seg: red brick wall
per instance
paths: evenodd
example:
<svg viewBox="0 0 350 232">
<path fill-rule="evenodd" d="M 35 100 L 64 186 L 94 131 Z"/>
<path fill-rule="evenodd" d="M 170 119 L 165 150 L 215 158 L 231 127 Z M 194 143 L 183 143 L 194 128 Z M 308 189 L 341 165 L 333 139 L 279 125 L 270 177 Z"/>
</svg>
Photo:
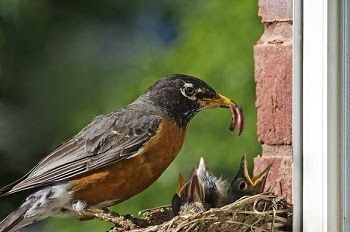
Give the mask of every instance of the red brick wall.
<svg viewBox="0 0 350 232">
<path fill-rule="evenodd" d="M 254 174 L 261 172 L 270 161 L 274 163 L 269 174 L 266 186 L 268 188 L 274 185 L 276 181 L 281 181 L 275 185 L 273 191 L 280 195 L 286 195 L 291 202 L 292 198 L 292 52 L 293 48 L 292 39 L 293 0 L 259 0 L 259 14 L 265 26 L 265 31 L 260 39 L 254 47 L 256 92 L 257 98 L 256 105 L 258 117 L 258 139 L 262 146 L 263 151 L 261 157 L 254 158 Z"/>
</svg>

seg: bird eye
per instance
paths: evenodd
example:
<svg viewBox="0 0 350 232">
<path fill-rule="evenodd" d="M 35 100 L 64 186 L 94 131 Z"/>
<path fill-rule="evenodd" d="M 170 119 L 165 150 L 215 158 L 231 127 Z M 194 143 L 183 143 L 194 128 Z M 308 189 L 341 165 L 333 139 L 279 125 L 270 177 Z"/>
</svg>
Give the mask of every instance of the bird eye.
<svg viewBox="0 0 350 232">
<path fill-rule="evenodd" d="M 241 181 L 238 186 L 238 189 L 241 190 L 245 190 L 247 187 L 247 185 L 245 181 Z"/>
<path fill-rule="evenodd" d="M 195 93 L 195 89 L 192 87 L 186 87 L 185 90 L 185 94 L 190 97 L 194 95 Z"/>
</svg>

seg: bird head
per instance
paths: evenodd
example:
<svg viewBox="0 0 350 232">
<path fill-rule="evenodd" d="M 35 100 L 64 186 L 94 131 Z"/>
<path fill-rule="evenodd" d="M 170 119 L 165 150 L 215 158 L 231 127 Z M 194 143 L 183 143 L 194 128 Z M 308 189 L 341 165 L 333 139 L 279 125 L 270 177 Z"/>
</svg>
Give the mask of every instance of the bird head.
<svg viewBox="0 0 350 232">
<path fill-rule="evenodd" d="M 263 192 L 268 174 L 269 171 L 272 165 L 272 163 L 268 164 L 268 165 L 264 171 L 257 175 L 251 178 L 249 175 L 248 168 L 248 163 L 246 159 L 246 155 L 243 155 L 242 160 L 241 158 L 240 168 L 237 174 L 231 184 L 229 188 L 227 193 L 228 199 L 228 203 L 231 203 L 239 199 L 244 196 L 251 195 L 255 195 Z"/>
<path fill-rule="evenodd" d="M 219 178 L 216 177 L 210 170 L 206 164 L 204 158 L 202 157 L 201 156 L 199 166 L 197 172 L 198 178 L 202 187 L 203 187 L 205 195 L 205 201 L 207 205 L 211 208 L 215 208 L 223 206 L 225 203 L 227 190 L 228 188 L 228 182 Z"/>
<path fill-rule="evenodd" d="M 174 74 L 163 78 L 158 81 L 141 95 L 137 102 L 142 102 L 157 106 L 157 109 L 161 110 L 162 115 L 175 122 L 182 128 L 185 128 L 190 120 L 201 110 L 209 108 L 231 108 L 229 107 L 238 108 L 237 104 L 225 96 L 219 94 L 205 82 L 195 77 L 181 74 Z M 242 112 L 236 116 L 243 118 Z"/>
<path fill-rule="evenodd" d="M 172 200 L 172 205 L 173 211 L 175 215 L 182 214 L 204 212 L 209 208 L 205 202 L 205 194 L 202 186 L 201 185 L 197 175 L 197 170 L 195 166 L 192 170 L 189 180 L 187 183 L 182 174 L 179 175 L 177 191 Z"/>
<path fill-rule="evenodd" d="M 184 211 L 188 211 L 189 208 L 193 208 L 197 209 L 197 212 L 202 212 L 210 208 L 215 208 L 223 206 L 225 204 L 226 200 L 228 186 L 228 182 L 217 177 L 210 171 L 203 158 L 200 158 L 200 164 L 197 170 L 195 166 L 192 170 L 188 183 L 180 172 L 178 180 L 178 184 L 177 188 L 176 193 L 173 198 L 172 204 L 173 210 L 175 214 L 183 213 Z"/>
</svg>

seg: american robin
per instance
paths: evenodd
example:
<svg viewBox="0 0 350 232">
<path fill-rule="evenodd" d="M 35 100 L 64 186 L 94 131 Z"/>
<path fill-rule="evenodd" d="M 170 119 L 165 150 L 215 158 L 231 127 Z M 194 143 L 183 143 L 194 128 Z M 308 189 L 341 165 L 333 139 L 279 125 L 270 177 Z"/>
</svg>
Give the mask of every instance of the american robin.
<svg viewBox="0 0 350 232">
<path fill-rule="evenodd" d="M 207 203 L 210 208 L 217 208 L 221 207 L 227 203 L 227 191 L 229 184 L 227 181 L 221 178 L 217 178 L 210 170 L 206 164 L 204 160 L 205 159 L 201 157 L 197 173 L 201 184 L 203 186 L 205 194 L 205 202 Z"/>
<path fill-rule="evenodd" d="M 238 128 L 243 128 L 243 117 L 242 112 L 236 104 L 228 98 L 219 94 L 207 84 L 198 78 L 180 74 L 175 74 L 163 78 L 145 91 L 139 98 L 129 105 L 106 115 L 98 117 L 75 136 L 58 147 L 41 160 L 35 167 L 20 179 L 0 189 L 0 196 L 11 194 L 22 190 L 33 189 L 34 193 L 30 194 L 19 207 L 0 223 L 0 231 L 16 231 L 39 220 L 52 216 L 61 217 L 83 215 L 92 215 L 97 216 L 102 213 L 100 210 L 124 201 L 146 189 L 159 177 L 170 164 L 181 149 L 189 122 L 197 113 L 203 109 L 216 107 L 237 109 L 234 122 L 238 123 Z"/>
<path fill-rule="evenodd" d="M 187 183 L 180 172 L 179 178 L 179 182 L 178 186 L 177 191 L 172 200 L 172 208 L 175 215 L 189 213 L 194 213 L 203 212 L 207 211 L 210 207 L 205 201 L 205 195 L 203 186 L 200 183 L 197 173 L 197 169 L 194 167 L 192 171 L 188 182 Z"/>
<path fill-rule="evenodd" d="M 189 179 L 187 182 L 180 172 L 176 193 L 172 200 L 172 207 L 175 215 L 196 212 L 204 212 L 212 208 L 218 208 L 234 202 L 244 196 L 255 195 L 263 192 L 267 176 L 272 164 L 269 164 L 265 170 L 257 176 L 250 178 L 248 172 L 248 165 L 246 159 L 246 155 L 244 155 L 241 161 L 239 171 L 230 185 L 228 181 L 215 177 L 213 173 L 209 170 L 202 157 L 200 160 L 199 169 L 193 168 Z"/>
<path fill-rule="evenodd" d="M 248 163 L 246 159 L 246 155 L 243 155 L 243 156 L 240 163 L 240 168 L 237 174 L 231 183 L 227 193 L 228 197 L 228 203 L 230 203 L 234 202 L 244 196 L 246 196 L 255 195 L 263 192 L 268 174 L 268 173 L 272 166 L 272 163 L 269 163 L 265 170 L 259 174 L 251 178 L 249 175 L 248 168 Z"/>
<path fill-rule="evenodd" d="M 194 167 L 193 168 L 188 181 L 186 181 L 181 172 L 179 175 L 178 186 L 176 192 L 172 200 L 172 208 L 175 215 L 187 213 L 192 212 L 204 212 L 212 208 L 217 208 L 222 206 L 226 204 L 227 198 L 227 190 L 229 186 L 228 182 L 220 178 L 215 177 L 213 173 L 209 169 L 206 164 L 202 157 L 198 168 Z"/>
</svg>

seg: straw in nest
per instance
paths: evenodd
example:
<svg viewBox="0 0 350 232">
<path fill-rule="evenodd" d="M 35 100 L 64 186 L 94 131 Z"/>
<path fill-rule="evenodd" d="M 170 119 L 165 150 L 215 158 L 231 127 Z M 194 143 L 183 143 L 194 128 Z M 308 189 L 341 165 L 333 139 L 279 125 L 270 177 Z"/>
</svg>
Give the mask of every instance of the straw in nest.
<svg viewBox="0 0 350 232">
<path fill-rule="evenodd" d="M 271 193 L 263 193 L 254 196 L 244 197 L 234 203 L 218 208 L 214 208 L 202 213 L 193 213 L 174 217 L 170 206 L 166 206 L 153 209 L 147 210 L 141 212 L 141 218 L 135 218 L 129 215 L 124 217 L 119 217 L 119 220 L 113 221 L 116 225 L 109 232 L 125 231 L 138 232 L 168 231 L 172 232 L 179 231 L 239 231 L 254 231 L 259 232 L 272 231 L 276 232 L 281 231 L 292 231 L 292 205 L 287 202 L 285 197 L 275 195 Z"/>
</svg>

